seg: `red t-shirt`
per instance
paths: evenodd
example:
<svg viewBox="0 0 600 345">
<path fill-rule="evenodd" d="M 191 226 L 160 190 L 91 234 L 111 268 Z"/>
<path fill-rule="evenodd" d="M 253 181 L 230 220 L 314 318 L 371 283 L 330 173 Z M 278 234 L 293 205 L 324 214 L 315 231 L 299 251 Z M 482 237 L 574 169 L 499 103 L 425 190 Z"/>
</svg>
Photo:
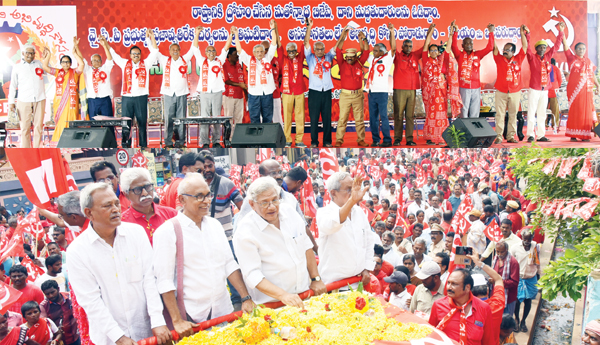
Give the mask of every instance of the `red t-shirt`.
<svg viewBox="0 0 600 345">
<path fill-rule="evenodd" d="M 561 44 L 564 33 L 560 31 L 553 47 L 547 49 L 544 55 L 543 59 L 540 59 L 533 46 L 530 42 L 530 33 L 526 33 L 526 38 L 528 43 L 527 58 L 530 68 L 531 73 L 529 87 L 535 90 L 541 91 L 543 86 L 546 89 L 548 89 L 550 81 L 549 75 L 550 71 L 548 69 L 548 84 L 544 85 L 541 85 L 542 70 L 541 69 L 542 65 L 542 61 L 544 61 L 546 66 L 552 66 L 550 62 L 552 58 L 557 51 Z"/>
<path fill-rule="evenodd" d="M 487 303 L 473 296 L 471 304 L 471 315 L 466 318 L 466 330 L 467 338 L 466 345 L 482 345 L 495 344 L 499 339 L 494 337 L 495 332 L 494 330 L 495 324 L 491 316 L 491 308 Z M 429 322 L 435 328 L 450 311 L 449 297 L 445 297 L 434 302 L 431 312 Z M 456 341 L 460 341 L 460 335 L 459 331 L 460 325 L 460 312 L 455 312 L 442 331 L 450 338 Z"/>
<path fill-rule="evenodd" d="M 358 90 L 362 89 L 363 85 L 363 64 L 367 61 L 369 54 L 369 50 L 365 51 L 361 51 L 361 55 L 358 57 L 358 61 L 351 65 L 347 63 L 344 59 L 343 53 L 341 49 L 336 48 L 336 57 L 340 72 L 340 78 L 343 89 L 350 90 Z"/>
<path fill-rule="evenodd" d="M 122 215 L 122 221 L 132 223 L 138 224 L 144 228 L 152 246 L 153 240 L 153 234 L 156 229 L 166 221 L 176 216 L 178 211 L 170 207 L 153 204 L 155 213 L 148 221 L 145 215 L 139 212 L 131 207 L 125 211 Z"/>
<path fill-rule="evenodd" d="M 386 276 L 390 276 L 394 271 L 394 266 L 388 262 L 384 260 L 382 263 L 382 266 L 381 271 L 385 272 L 388 275 Z"/>
<path fill-rule="evenodd" d="M 282 84 L 281 91 L 285 93 L 283 87 L 284 80 L 283 79 L 285 65 L 288 64 L 289 74 L 289 84 L 290 94 L 294 95 L 298 95 L 302 94 L 306 91 L 306 87 L 304 83 L 303 70 L 303 62 L 305 57 L 303 48 L 298 49 L 298 54 L 292 61 L 287 55 L 287 53 L 282 46 L 278 48 L 278 60 L 281 66 L 280 72 L 282 76 Z M 294 83 L 293 72 L 293 64 L 297 64 L 296 71 L 296 80 Z"/>
<path fill-rule="evenodd" d="M 275 85 L 275 89 L 273 93 L 273 98 L 278 99 L 276 98 L 281 98 L 280 87 L 280 82 L 281 66 L 277 58 L 273 57 L 271 61 L 272 71 Z"/>
<path fill-rule="evenodd" d="M 23 289 L 19 290 L 22 294 L 19 298 L 9 309 L 9 310 L 17 313 L 21 313 L 21 306 L 25 303 L 29 301 L 35 301 L 39 304 L 44 300 L 45 296 L 39 287 L 33 284 L 28 283 Z"/>
<path fill-rule="evenodd" d="M 493 339 L 497 340 L 492 344 L 499 345 L 499 337 L 500 327 L 502 320 L 503 313 L 505 308 L 505 295 L 504 288 L 500 286 L 495 286 L 492 295 L 485 302 L 490 306 L 493 326 L 492 329 L 494 331 L 494 335 Z"/>
<path fill-rule="evenodd" d="M 123 192 L 121 191 L 119 194 L 119 200 L 121 208 L 121 211 L 122 213 L 129 208 L 130 204 L 130 202 L 129 200 Z"/>
<path fill-rule="evenodd" d="M 522 229 L 523 225 L 523 221 L 522 216 L 518 213 L 520 212 L 514 211 L 516 212 L 509 213 L 507 217 L 507 219 L 511 220 L 512 222 L 512 232 L 516 234 L 516 233 Z"/>
<path fill-rule="evenodd" d="M 224 81 L 231 81 L 237 83 L 243 80 L 244 73 L 243 72 L 242 67 L 239 62 L 232 66 L 228 61 L 223 64 L 223 73 Z M 230 85 L 225 84 L 225 90 L 224 95 L 236 99 L 243 99 L 243 90 L 241 87 Z"/>
<path fill-rule="evenodd" d="M 494 55 L 494 59 L 496 64 L 497 70 L 497 77 L 496 82 L 494 86 L 497 90 L 503 93 L 513 93 L 518 92 L 522 89 L 521 81 L 522 63 L 526 56 L 526 54 L 522 49 L 518 54 L 513 56 L 509 62 L 499 51 L 498 55 Z M 513 82 L 507 81 L 507 76 L 510 64 L 514 65 L 514 77 L 518 81 L 516 87 Z"/>
<path fill-rule="evenodd" d="M 457 32 L 454 32 L 452 40 L 452 51 L 458 62 L 459 67 L 459 87 L 467 89 L 476 89 L 481 87 L 480 78 L 480 71 L 481 61 L 487 54 L 493 50 L 494 44 L 494 34 L 492 33 L 489 34 L 489 38 L 487 46 L 483 49 L 478 51 L 473 51 L 472 54 L 474 54 L 474 60 L 472 64 L 471 73 L 470 83 L 460 80 L 460 76 L 462 71 L 464 67 L 462 65 L 465 58 L 467 58 L 467 54 L 463 51 L 459 49 L 458 44 L 458 36 Z"/>
<path fill-rule="evenodd" d="M 385 282 L 384 279 L 385 277 L 389 277 L 388 276 L 382 269 L 376 277 L 379 281 L 381 294 L 388 287 L 389 283 Z"/>
<path fill-rule="evenodd" d="M 421 59 L 423 48 L 422 46 L 419 50 L 413 51 L 407 55 L 401 51 L 396 50 L 394 58 L 394 71 L 393 75 L 394 89 L 407 90 L 417 90 L 421 88 L 420 84 L 419 65 L 419 59 Z"/>
<path fill-rule="evenodd" d="M 556 98 L 556 90 L 559 89 L 562 83 L 562 73 L 558 67 L 553 65 L 552 67 L 554 76 L 554 82 L 552 82 L 552 87 L 550 88 L 548 97 L 551 98 Z"/>
<path fill-rule="evenodd" d="M 176 177 L 172 182 L 166 192 L 163 198 L 160 203 L 161 205 L 170 207 L 176 210 L 178 206 L 181 206 L 178 199 L 178 195 L 177 190 L 178 186 L 182 179 L 183 178 Z"/>
</svg>

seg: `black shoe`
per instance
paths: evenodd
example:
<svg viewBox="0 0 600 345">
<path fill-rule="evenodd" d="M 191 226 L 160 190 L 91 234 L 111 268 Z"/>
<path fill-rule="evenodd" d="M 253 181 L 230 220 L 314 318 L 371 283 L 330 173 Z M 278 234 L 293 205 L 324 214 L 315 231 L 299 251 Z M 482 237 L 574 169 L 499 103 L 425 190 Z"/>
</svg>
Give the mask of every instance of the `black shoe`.
<svg viewBox="0 0 600 345">
<path fill-rule="evenodd" d="M 392 146 L 392 142 L 384 142 L 379 146 L 384 147 L 390 147 Z"/>
<path fill-rule="evenodd" d="M 318 148 L 319 144 L 318 143 L 316 144 L 311 144 L 311 146 L 309 147 L 314 148 Z"/>
<path fill-rule="evenodd" d="M 550 142 L 550 140 L 544 136 L 544 137 L 541 138 L 536 141 L 545 142 Z"/>
<path fill-rule="evenodd" d="M 426 144 L 429 145 L 437 145 L 431 141 L 432 140 L 427 140 Z"/>
<path fill-rule="evenodd" d="M 522 322 L 521 320 L 520 327 L 520 331 L 524 333 L 527 333 L 528 331 L 528 329 L 525 323 L 525 320 L 523 320 Z"/>
<path fill-rule="evenodd" d="M 324 147 L 328 148 L 332 148 L 334 146 L 330 143 L 326 143 L 328 144 L 324 144 Z"/>
<path fill-rule="evenodd" d="M 401 141 L 399 140 L 395 140 L 393 144 L 393 146 L 399 146 L 401 145 Z"/>
<path fill-rule="evenodd" d="M 171 149 L 175 147 L 171 144 L 172 145 L 166 145 L 165 144 L 164 149 Z"/>
<path fill-rule="evenodd" d="M 375 142 L 373 143 L 372 143 L 371 147 L 380 147 L 380 144 Z"/>
<path fill-rule="evenodd" d="M 417 144 L 415 142 L 411 141 L 407 141 L 406 144 L 408 146 L 416 146 Z"/>
<path fill-rule="evenodd" d="M 222 148 L 223 146 L 219 143 L 214 143 L 213 146 L 213 148 Z"/>
<path fill-rule="evenodd" d="M 201 147 L 204 149 L 206 149 L 210 148 L 210 145 L 209 144 L 205 144 Z"/>
<path fill-rule="evenodd" d="M 531 137 L 528 137 L 527 141 L 531 143 L 532 142 L 535 140 L 534 137 L 530 136 Z"/>
<path fill-rule="evenodd" d="M 513 330 L 514 333 L 519 333 L 521 330 L 519 326 L 519 322 L 516 322 L 515 328 Z"/>
<path fill-rule="evenodd" d="M 303 143 L 297 143 L 296 142 L 295 147 L 300 148 L 306 148 L 307 146 Z"/>
</svg>

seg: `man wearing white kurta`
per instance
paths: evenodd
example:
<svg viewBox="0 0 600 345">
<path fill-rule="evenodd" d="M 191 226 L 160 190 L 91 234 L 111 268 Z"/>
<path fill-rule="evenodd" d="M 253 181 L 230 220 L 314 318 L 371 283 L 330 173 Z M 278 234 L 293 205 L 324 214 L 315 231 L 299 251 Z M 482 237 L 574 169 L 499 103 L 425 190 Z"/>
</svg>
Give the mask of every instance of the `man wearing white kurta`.
<svg viewBox="0 0 600 345">
<path fill-rule="evenodd" d="M 110 47 L 103 35 L 99 37 L 99 42 L 104 49 L 106 56 L 106 62 L 102 65 L 102 57 L 98 54 L 91 55 L 91 65 L 82 57 L 84 64 L 84 68 L 83 72 L 85 79 L 87 94 L 88 108 L 88 112 L 91 120 L 92 118 L 99 115 L 106 116 L 113 116 L 112 98 L 113 92 L 110 81 L 110 76 L 114 63 L 112 56 L 110 52 Z"/>
<path fill-rule="evenodd" d="M 45 78 L 41 62 L 35 59 L 35 49 L 32 45 L 26 44 L 21 49 L 23 58 L 21 63 L 14 65 L 11 74 L 11 81 L 9 89 L 8 103 L 11 111 L 16 111 L 20 119 L 20 127 L 22 136 L 21 143 L 22 148 L 31 148 L 31 127 L 32 121 L 34 126 L 34 136 L 33 147 L 37 149 L 41 145 L 46 98 L 44 85 Z M 17 88 L 19 91 L 17 99 Z"/>
<path fill-rule="evenodd" d="M 206 57 L 202 56 L 200 49 L 199 51 L 197 39 L 193 45 L 194 56 L 196 57 L 196 65 L 201 69 L 200 77 L 198 82 L 197 91 L 200 95 L 201 117 L 214 117 L 221 116 L 223 93 L 225 89 L 223 74 L 223 65 L 226 61 L 228 51 L 231 44 L 232 35 L 230 34 L 226 43 L 218 56 L 216 58 L 217 49 L 213 46 L 208 46 L 205 51 Z M 220 147 L 221 129 L 221 124 L 216 124 L 212 125 L 201 125 L 200 138 L 203 146 L 208 147 L 209 143 L 209 127 L 212 127 L 212 139 L 213 147 Z M 200 33 L 202 27 L 199 27 L 198 34 Z"/>
<path fill-rule="evenodd" d="M 235 40 L 235 44 L 239 57 L 239 61 L 246 65 L 248 72 L 248 103 L 251 123 L 273 123 L 273 93 L 276 87 L 273 76 L 271 63 L 270 63 L 275 54 L 277 47 L 276 39 L 273 39 L 271 44 L 266 54 L 264 48 L 260 43 L 253 48 L 253 56 L 248 55 L 242 48 L 240 42 L 237 28 L 234 28 Z M 271 20 L 270 25 L 274 32 L 274 38 L 278 35 L 274 20 Z"/>
<path fill-rule="evenodd" d="M 336 172 L 327 181 L 327 187 L 333 201 L 326 206 L 317 210 L 316 220 L 320 235 L 317 241 L 319 250 L 319 272 L 325 284 L 354 276 L 361 275 L 364 287 L 370 283 L 370 272 L 375 268 L 374 253 L 374 242 L 371 229 L 367 217 L 356 204 L 363 199 L 368 188 L 362 188 L 362 178 L 357 177 L 353 181 L 349 173 Z"/>
<path fill-rule="evenodd" d="M 157 281 L 157 287 L 172 320 L 174 328 L 181 336 L 192 335 L 192 321 L 197 323 L 228 314 L 234 311 L 227 288 L 227 278 L 242 296 L 242 309 L 248 313 L 255 307 L 245 287 L 239 267 L 235 261 L 221 222 L 209 216 L 211 200 L 210 188 L 200 173 L 188 173 L 178 186 L 178 197 L 183 209 L 176 217 L 160 226 L 154 234 L 154 270 Z M 178 268 L 176 260 L 177 247 L 174 220 L 180 224 L 182 235 L 183 261 L 183 286 L 176 286 L 176 272 Z M 185 314 L 178 306 L 182 298 L 185 309 Z M 183 296 L 176 296 L 176 290 L 181 291 Z"/>
<path fill-rule="evenodd" d="M 388 147 L 392 146 L 392 140 L 390 134 L 390 128 L 388 116 L 388 93 L 392 89 L 389 85 L 391 68 L 394 63 L 396 48 L 394 24 L 388 23 L 390 46 L 390 51 L 387 51 L 385 44 L 381 43 L 374 44 L 373 54 L 368 57 L 369 70 L 364 90 L 368 93 L 368 102 L 370 118 L 370 128 L 373 141 L 372 146 L 377 146 Z M 383 140 L 380 144 L 380 127 L 383 134 Z"/>
<path fill-rule="evenodd" d="M 239 261 L 242 272 L 250 294 L 256 303 L 263 303 L 278 300 L 284 304 L 303 308 L 302 300 L 296 295 L 311 288 L 318 295 L 326 292 L 325 286 L 319 277 L 313 245 L 306 233 L 303 219 L 288 205 L 281 203 L 279 192 L 280 188 L 272 177 L 261 177 L 253 182 L 248 189 L 249 202 L 253 210 L 241 221 L 240 227 L 233 240 L 234 249 Z"/>
<path fill-rule="evenodd" d="M 130 130 L 134 118 L 136 119 L 138 126 L 139 147 L 147 147 L 147 124 L 148 110 L 149 78 L 150 74 L 149 70 L 156 61 L 158 50 L 152 31 L 147 29 L 146 38 L 146 43 L 149 47 L 150 52 L 145 60 L 141 60 L 141 49 L 136 46 L 130 47 L 130 59 L 125 59 L 120 56 L 111 48 L 110 51 L 114 61 L 121 69 L 122 73 L 122 116 L 132 118 L 128 123 L 129 129 L 122 130 L 122 147 L 131 147 L 131 141 Z"/>
<path fill-rule="evenodd" d="M 135 345 L 135 342 L 153 335 L 158 337 L 158 344 L 171 343 L 171 334 L 167 328 L 162 313 L 163 307 L 152 269 L 152 248 L 144 229 L 139 225 L 121 222 L 121 210 L 118 198 L 110 186 L 104 183 L 95 183 L 86 186 L 81 192 L 80 199 L 81 210 L 90 221 L 89 227 L 71 243 L 67 251 L 69 257 L 68 274 L 71 285 L 79 303 L 86 313 L 89 321 L 89 333 L 91 341 L 97 345 Z"/>
<path fill-rule="evenodd" d="M 188 71 L 191 64 L 191 59 L 194 54 L 194 50 L 193 46 L 197 45 L 198 35 L 196 31 L 191 49 L 184 55 L 180 57 L 180 44 L 174 43 L 169 46 L 169 52 L 170 56 L 165 56 L 158 52 L 157 59 L 163 70 L 162 82 L 160 92 L 163 96 L 163 113 L 165 128 L 164 141 L 167 148 L 173 147 L 173 134 L 174 118 L 185 118 L 187 113 L 187 97 L 190 92 Z M 179 124 L 177 127 L 178 140 L 174 146 L 183 147 L 186 141 L 186 133 L 184 124 Z"/>
</svg>

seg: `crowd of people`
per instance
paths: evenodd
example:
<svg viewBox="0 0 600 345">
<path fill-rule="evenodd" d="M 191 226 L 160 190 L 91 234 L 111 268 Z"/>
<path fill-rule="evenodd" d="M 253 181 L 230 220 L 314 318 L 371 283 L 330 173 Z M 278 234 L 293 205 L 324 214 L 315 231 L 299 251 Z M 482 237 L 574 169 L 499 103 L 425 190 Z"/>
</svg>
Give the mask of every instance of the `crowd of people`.
<svg viewBox="0 0 600 345">
<path fill-rule="evenodd" d="M 113 92 L 109 77 L 115 63 L 122 71 L 122 115 L 131 119 L 128 127 L 123 127 L 122 147 L 131 147 L 131 121 L 137 120 L 140 147 L 148 147 L 147 130 L 150 68 L 158 62 L 163 71 L 160 92 L 163 98 L 165 133 L 163 146 L 185 146 L 186 131 L 183 124 L 173 127 L 173 119 L 186 116 L 188 94 L 200 95 L 200 117 L 232 116 L 234 125 L 242 122 L 246 103 L 251 123 L 282 123 L 287 147 L 292 146 L 292 125 L 295 121 L 295 147 L 302 148 L 305 122 L 305 94 L 307 90 L 312 147 L 342 147 L 351 109 L 355 120 L 358 146 L 369 146 L 365 139 L 364 98 L 367 93 L 372 146 L 398 146 L 406 136 L 406 146 L 414 146 L 414 116 L 417 90 L 421 90 L 426 113 L 425 138 L 430 145 L 443 144 L 442 133 L 448 125 L 448 114 L 471 118 L 480 116 L 481 90 L 480 70 L 482 59 L 492 51 L 497 69 L 495 101 L 497 145 L 505 138 L 511 144 L 523 139 L 522 130 L 517 133 L 517 115 L 525 82 L 521 77 L 522 63 L 527 58 L 530 70 L 527 141 L 546 141 L 546 110 L 550 102 L 553 113 L 552 121 L 555 132 L 561 127 L 556 94 L 563 73 L 551 63 L 562 42 L 570 71 L 567 87 L 569 114 L 565 134 L 574 141 L 591 139 L 595 115 L 593 103 L 593 87 L 598 88 L 591 61 L 586 57 L 585 43 L 576 43 L 574 53 L 564 36 L 564 23 L 558 23 L 559 35 L 553 44 L 541 40 L 532 45 L 529 30 L 524 24 L 520 30 L 522 49 L 518 52 L 515 43 L 505 43 L 501 53 L 494 39 L 494 24 L 487 25 L 488 43 L 484 49 L 473 51 L 473 40 L 469 37 L 462 39 L 462 50 L 458 44 L 458 26 L 453 22 L 449 25 L 448 41 L 439 45 L 433 43 L 435 24 L 430 25 L 423 48 L 413 49 L 413 40 L 403 40 L 400 52 L 397 50 L 394 25 L 389 23 L 389 47 L 383 42 L 375 44 L 372 52 L 363 30 L 358 33 L 360 52 L 355 48 L 343 49 L 351 27 L 345 27 L 335 45 L 328 50 L 323 42 L 309 43 L 313 20 L 307 17 L 307 29 L 302 47 L 291 41 L 283 47 L 276 22 L 270 21 L 273 39 L 254 46 L 250 56 L 240 44 L 237 28 L 232 25 L 227 41 L 220 50 L 210 44 L 201 54 L 198 42 L 203 27 L 196 27 L 192 45 L 186 55 L 181 55 L 178 43 L 170 44 L 168 56 L 160 53 L 152 30 L 146 30 L 147 57 L 142 58 L 142 49 L 137 46 L 130 47 L 128 59 L 119 56 L 102 35 L 98 40 L 106 55 L 104 64 L 100 54 L 91 55 L 91 66 L 84 58 L 78 46 L 79 39 L 74 38 L 73 56 L 77 61 L 77 68 L 72 68 L 72 57 L 64 54 L 60 59 L 60 69 L 49 66 L 51 55 L 49 48 L 43 48 L 43 61 L 35 60 L 36 47 L 27 44 L 21 48 L 23 60 L 13 67 L 9 96 L 10 109 L 19 115 L 23 148 L 31 145 L 30 129 L 33 121 L 33 147 L 40 147 L 45 105 L 45 74 L 54 77 L 56 89 L 52 104 L 55 127 L 52 141 L 58 141 L 69 121 L 113 115 Z M 332 115 L 332 70 L 334 58 L 339 68 L 339 78 L 342 86 L 339 98 L 339 119 L 334 140 L 331 133 Z M 200 140 L 203 147 L 221 147 L 221 125 L 201 125 Z M 191 60 L 193 55 L 201 72 L 195 93 L 190 86 Z M 392 139 L 387 109 L 389 91 L 393 89 L 394 127 Z M 308 88 L 304 78 L 304 60 L 308 66 Z M 322 122 L 323 138 L 319 144 L 319 118 Z M 505 114 L 509 117 L 505 134 Z M 79 98 L 84 88 L 87 96 Z"/>
<path fill-rule="evenodd" d="M 89 168 L 93 183 L 57 198 L 49 209 L 37 209 L 45 232 L 40 240 L 24 236 L 24 257 L 8 258 L 0 268 L 9 273 L 0 278 L 22 294 L 0 318 L 0 337 L 5 345 L 42 343 L 131 345 L 154 334 L 161 345 L 172 341 L 171 328 L 181 336 L 190 336 L 198 324 L 240 310 L 249 313 L 259 304 L 276 301 L 302 309 L 303 303 L 298 294 L 311 288 L 317 295 L 327 293 L 326 284 L 358 275 L 367 292 L 383 296 L 389 303 L 423 318 L 455 340 L 465 344 L 511 344 L 516 332 L 528 332 L 526 321 L 538 291 L 536 285 L 540 272 L 540 248 L 545 239 L 541 229 L 528 226 L 537 209 L 518 190 L 519 182 L 508 167 L 511 157 L 507 150 L 469 150 L 467 154 L 451 153 L 440 163 L 439 152 L 381 149 L 371 154 L 360 151 L 358 157 L 347 151 L 337 157 L 339 170 L 326 176 L 318 158 L 304 155 L 286 172 L 275 158 L 261 161 L 257 175 L 230 176 L 216 164 L 210 151 L 186 152 L 179 157 L 177 173 L 159 195 L 147 168 L 126 168 L 120 174 L 112 163 L 102 159 Z M 464 234 L 453 220 L 465 200 L 470 200 L 473 208 L 466 214 L 469 223 Z M 454 263 L 456 240 L 472 250 L 470 266 Z M 19 219 L 4 208 L 0 212 L 7 221 L 2 237 L 11 238 L 19 226 Z M 501 168 L 494 176 L 487 170 L 480 176 L 471 176 L 477 166 L 496 163 Z M 487 226 L 494 223 L 501 229 L 503 239 L 494 242 L 484 233 Z M 592 322 L 586 335 L 592 345 L 600 336 Z M 28 280 L 33 264 L 44 270 L 33 283 Z M 310 199 L 315 200 L 316 212 L 309 212 Z M 232 180 L 240 178 L 240 189 Z M 362 174 L 360 166 L 370 168 Z"/>
</svg>

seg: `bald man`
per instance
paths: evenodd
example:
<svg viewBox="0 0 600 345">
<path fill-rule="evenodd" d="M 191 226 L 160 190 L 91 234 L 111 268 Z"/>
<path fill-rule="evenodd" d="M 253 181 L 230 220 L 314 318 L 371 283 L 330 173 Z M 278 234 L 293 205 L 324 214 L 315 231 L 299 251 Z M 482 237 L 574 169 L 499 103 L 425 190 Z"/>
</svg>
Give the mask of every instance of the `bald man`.
<svg viewBox="0 0 600 345">
<path fill-rule="evenodd" d="M 91 65 L 88 64 L 86 60 L 81 57 L 84 62 L 84 73 L 87 90 L 88 112 L 91 120 L 97 115 L 113 117 L 113 110 L 111 97 L 113 93 L 110 81 L 110 76 L 114 63 L 108 43 L 104 36 L 100 36 L 99 41 L 104 50 L 106 57 L 106 62 L 103 64 L 101 55 L 97 53 L 91 56 Z M 79 49 L 75 54 L 80 54 Z"/>
</svg>

